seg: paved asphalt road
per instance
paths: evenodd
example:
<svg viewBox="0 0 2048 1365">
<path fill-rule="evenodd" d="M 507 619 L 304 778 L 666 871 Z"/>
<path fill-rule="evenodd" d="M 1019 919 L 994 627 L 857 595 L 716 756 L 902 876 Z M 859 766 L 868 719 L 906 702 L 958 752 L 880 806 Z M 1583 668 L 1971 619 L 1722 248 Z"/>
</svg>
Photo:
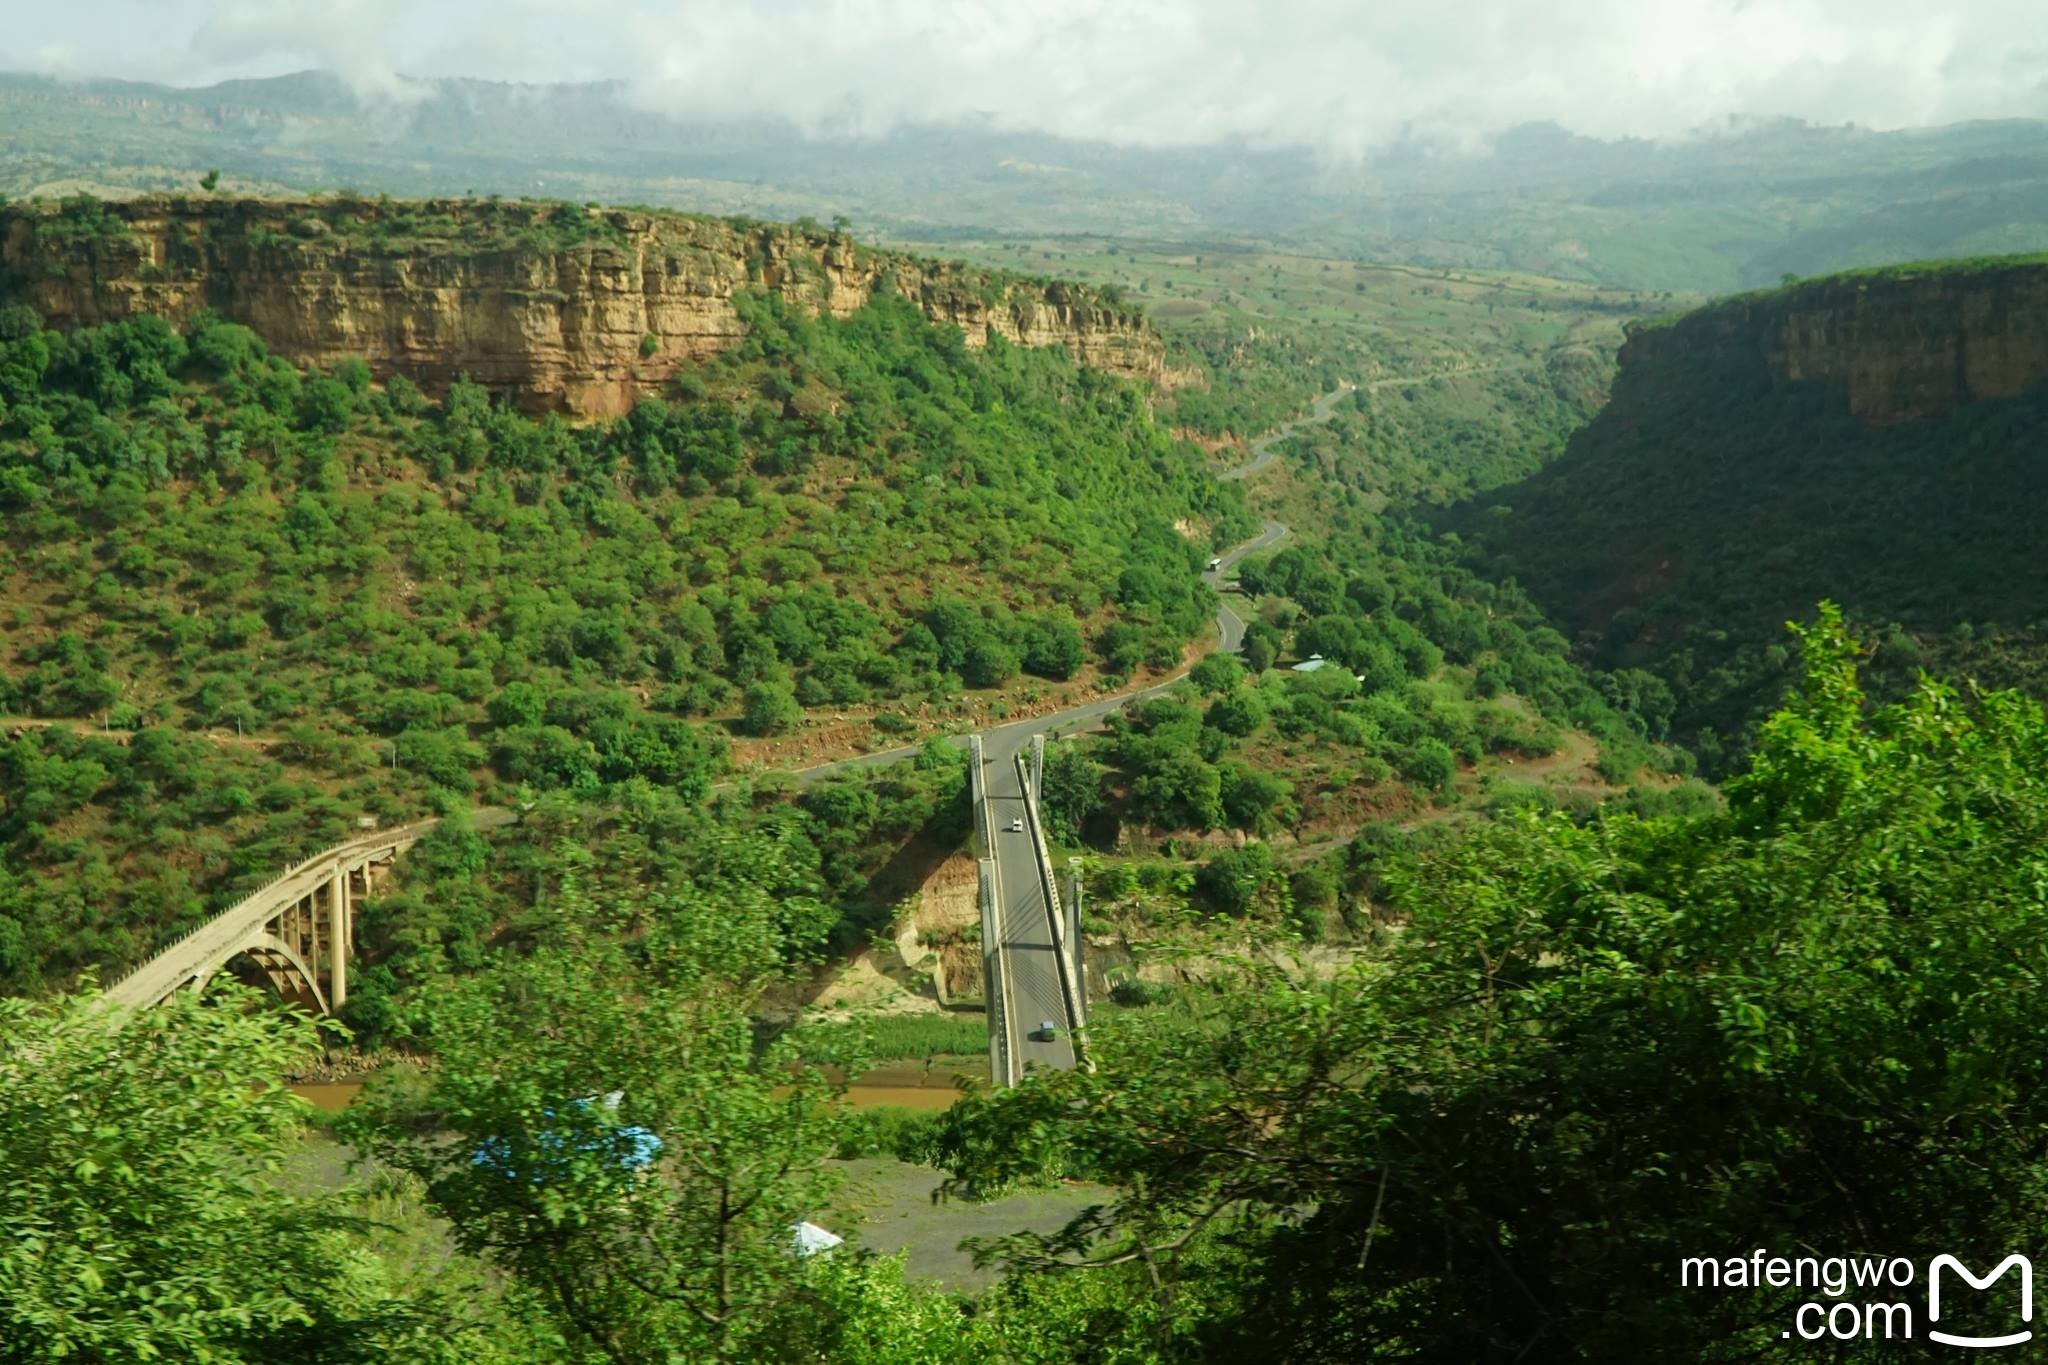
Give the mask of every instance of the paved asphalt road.
<svg viewBox="0 0 2048 1365">
<path fill-rule="evenodd" d="M 1069 1069 L 1075 1064 L 1070 1038 L 1073 1025 L 1062 989 L 1052 919 L 1031 828 L 1013 833 L 1012 820 L 1027 819 L 1018 757 L 1027 754 L 1033 735 L 1072 732 L 1089 728 L 1123 706 L 1168 692 L 1185 671 L 1162 683 L 1042 717 L 1016 722 L 983 733 L 985 779 L 995 840 L 996 879 L 1004 1016 L 1011 1056 L 1021 1065 Z M 1278 543 L 1288 528 L 1268 520 L 1261 535 L 1223 555 L 1219 567 L 1203 575 L 1212 588 L 1220 588 L 1224 575 L 1239 558 Z M 1241 646 L 1245 624 L 1226 599 L 1218 605 L 1219 649 L 1234 654 Z M 1049 1022 L 1054 1027 L 1048 1040 L 1042 1027 Z"/>
<path fill-rule="evenodd" d="M 1000 938 L 999 971 L 1010 1056 L 1020 1071 L 1033 1066 L 1070 1070 L 1076 1061 L 1070 1039 L 1075 1021 L 1070 1017 L 1062 986 L 1052 921 L 1031 828 L 1012 833 L 1011 821 L 1026 818 L 1023 786 L 1016 759 L 1019 749 L 1028 747 L 1028 735 L 1023 743 L 996 745 L 984 740 L 985 772 L 991 823 L 994 827 L 998 933 Z M 1052 1037 L 1045 1037 L 1040 1027 L 1050 1022 Z"/>
</svg>

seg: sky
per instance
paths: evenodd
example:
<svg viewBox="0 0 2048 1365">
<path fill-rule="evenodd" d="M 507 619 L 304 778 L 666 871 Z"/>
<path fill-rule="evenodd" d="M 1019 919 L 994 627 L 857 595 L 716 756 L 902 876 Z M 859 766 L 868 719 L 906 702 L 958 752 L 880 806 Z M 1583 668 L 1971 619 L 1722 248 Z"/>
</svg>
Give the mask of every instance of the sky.
<svg viewBox="0 0 2048 1365">
<path fill-rule="evenodd" d="M 812 132 L 880 135 L 900 126 L 976 119 L 1003 128 L 1153 147 L 1233 139 L 1356 156 L 1403 134 L 1474 145 L 1515 124 L 1546 119 L 1591 136 L 1679 137 L 1732 118 L 1779 117 L 1890 128 L 1999 117 L 2048 117 L 2048 29 L 2035 0 L 1355 0 L 481 0 L 0 0 L 0 69 L 195 84 L 314 68 L 335 71 L 369 100 L 405 100 L 410 76 L 465 76 L 531 82 L 617 80 L 637 106 L 686 117 L 784 115 Z"/>
</svg>

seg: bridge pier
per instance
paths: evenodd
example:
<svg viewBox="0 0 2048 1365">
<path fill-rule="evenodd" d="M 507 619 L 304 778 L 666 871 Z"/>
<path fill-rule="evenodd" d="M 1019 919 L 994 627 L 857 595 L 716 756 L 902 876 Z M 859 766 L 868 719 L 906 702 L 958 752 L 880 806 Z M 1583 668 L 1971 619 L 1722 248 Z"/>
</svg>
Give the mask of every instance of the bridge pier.
<svg viewBox="0 0 2048 1365">
<path fill-rule="evenodd" d="M 337 870 L 335 877 L 326 886 L 327 898 L 328 1001 L 331 1008 L 337 1010 L 347 1001 L 347 964 L 351 947 L 347 886 L 348 874 Z"/>
</svg>

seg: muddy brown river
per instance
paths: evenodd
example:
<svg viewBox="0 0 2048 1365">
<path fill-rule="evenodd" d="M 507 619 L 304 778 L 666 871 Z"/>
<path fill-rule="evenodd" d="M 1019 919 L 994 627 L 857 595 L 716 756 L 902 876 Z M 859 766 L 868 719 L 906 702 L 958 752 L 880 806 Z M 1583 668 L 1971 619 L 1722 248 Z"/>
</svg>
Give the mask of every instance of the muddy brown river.
<svg viewBox="0 0 2048 1365">
<path fill-rule="evenodd" d="M 964 1074 L 985 1075 L 985 1064 L 943 1063 L 927 1068 L 920 1064 L 903 1064 L 876 1068 L 861 1075 L 848 1086 L 845 1101 L 855 1107 L 895 1107 L 937 1111 L 949 1108 L 960 1096 L 954 1078 Z M 363 1088 L 364 1079 L 356 1079 L 293 1084 L 289 1089 L 323 1111 L 336 1112 L 346 1108 Z"/>
</svg>

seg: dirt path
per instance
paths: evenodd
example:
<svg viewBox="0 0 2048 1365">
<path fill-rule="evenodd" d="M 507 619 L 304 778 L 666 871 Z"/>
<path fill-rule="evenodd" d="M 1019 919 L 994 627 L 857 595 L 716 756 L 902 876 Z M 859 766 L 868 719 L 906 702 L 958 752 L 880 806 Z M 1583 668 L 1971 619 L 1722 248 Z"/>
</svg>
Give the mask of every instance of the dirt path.
<svg viewBox="0 0 2048 1365">
<path fill-rule="evenodd" d="M 123 745 L 128 745 L 139 731 L 128 729 L 111 729 L 92 719 L 48 717 L 0 716 L 0 734 L 11 735 L 34 729 L 61 729 Z M 260 749 L 266 749 L 280 742 L 278 736 L 235 734 L 213 730 L 200 732 L 182 731 L 178 733 L 196 734 L 212 743 Z"/>
</svg>

